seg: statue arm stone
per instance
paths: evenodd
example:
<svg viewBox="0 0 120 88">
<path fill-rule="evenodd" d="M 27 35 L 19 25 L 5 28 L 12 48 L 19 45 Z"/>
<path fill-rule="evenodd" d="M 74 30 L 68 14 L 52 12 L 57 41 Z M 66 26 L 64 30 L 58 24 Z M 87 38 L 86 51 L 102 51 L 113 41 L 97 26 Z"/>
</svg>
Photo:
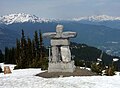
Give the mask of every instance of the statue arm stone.
<svg viewBox="0 0 120 88">
<path fill-rule="evenodd" d="M 70 38 L 73 38 L 77 36 L 77 33 L 75 32 L 63 32 L 63 35 L 61 36 L 68 38 L 66 37 Z"/>
<path fill-rule="evenodd" d="M 43 33 L 43 35 L 41 36 L 48 38 L 52 38 L 57 35 L 56 34 L 55 32 L 51 32 L 49 33 Z"/>
</svg>

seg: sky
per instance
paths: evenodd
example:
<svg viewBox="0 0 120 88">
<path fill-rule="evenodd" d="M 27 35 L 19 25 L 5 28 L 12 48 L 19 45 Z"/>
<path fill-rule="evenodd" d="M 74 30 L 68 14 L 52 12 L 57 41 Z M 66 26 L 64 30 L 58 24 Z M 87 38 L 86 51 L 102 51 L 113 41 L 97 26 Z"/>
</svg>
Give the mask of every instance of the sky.
<svg viewBox="0 0 120 88">
<path fill-rule="evenodd" d="M 120 4 L 120 0 L 0 0 L 0 16 L 13 13 L 25 13 L 35 15 L 39 17 L 49 18 L 64 19 L 74 18 L 83 16 L 100 15 L 118 16 L 120 16 L 120 10 L 119 12 Z"/>
</svg>

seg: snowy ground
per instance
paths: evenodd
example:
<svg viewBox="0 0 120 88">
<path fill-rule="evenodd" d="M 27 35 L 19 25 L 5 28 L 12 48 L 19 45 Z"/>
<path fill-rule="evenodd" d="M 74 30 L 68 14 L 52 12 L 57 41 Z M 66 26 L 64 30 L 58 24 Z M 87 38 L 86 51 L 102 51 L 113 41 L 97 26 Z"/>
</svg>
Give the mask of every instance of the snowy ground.
<svg viewBox="0 0 120 88">
<path fill-rule="evenodd" d="M 100 76 L 78 77 L 73 77 L 57 78 L 43 78 L 35 76 L 34 75 L 38 73 L 42 72 L 41 69 L 20 69 L 18 70 L 14 70 L 13 69 L 12 74 L 3 75 L 5 74 L 1 73 L 0 74 L 0 88 L 120 88 L 120 76 Z"/>
</svg>

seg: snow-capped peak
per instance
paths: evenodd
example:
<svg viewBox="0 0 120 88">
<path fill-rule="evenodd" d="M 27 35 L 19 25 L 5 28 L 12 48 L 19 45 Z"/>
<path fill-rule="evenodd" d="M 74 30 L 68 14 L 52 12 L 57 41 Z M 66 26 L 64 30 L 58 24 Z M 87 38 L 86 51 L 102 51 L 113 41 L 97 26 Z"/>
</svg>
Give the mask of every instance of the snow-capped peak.
<svg viewBox="0 0 120 88">
<path fill-rule="evenodd" d="M 104 15 L 98 15 L 96 16 L 90 16 L 77 18 L 73 18 L 74 21 L 79 21 L 84 20 L 93 21 L 97 22 L 96 21 L 98 22 L 103 21 L 109 21 L 120 20 L 120 17 L 116 17 Z"/>
<path fill-rule="evenodd" d="M 11 14 L 3 16 L 0 17 L 0 22 L 6 24 L 18 23 L 31 22 L 41 22 L 39 23 L 44 22 L 49 22 L 53 21 L 49 19 L 40 18 L 34 15 L 27 14 L 23 13 L 20 13 L 16 14 Z"/>
</svg>

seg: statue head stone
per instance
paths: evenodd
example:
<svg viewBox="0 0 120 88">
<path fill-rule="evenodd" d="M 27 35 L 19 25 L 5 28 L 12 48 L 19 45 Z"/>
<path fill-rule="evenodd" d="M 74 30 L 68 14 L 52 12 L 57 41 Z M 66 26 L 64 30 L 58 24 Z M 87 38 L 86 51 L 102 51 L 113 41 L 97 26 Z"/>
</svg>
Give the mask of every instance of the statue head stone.
<svg viewBox="0 0 120 88">
<path fill-rule="evenodd" d="M 63 29 L 63 25 L 57 25 L 56 28 L 56 36 L 61 37 L 62 35 Z"/>
<path fill-rule="evenodd" d="M 57 25 L 56 28 L 56 32 L 58 33 L 62 33 L 63 31 L 63 25 Z"/>
</svg>

